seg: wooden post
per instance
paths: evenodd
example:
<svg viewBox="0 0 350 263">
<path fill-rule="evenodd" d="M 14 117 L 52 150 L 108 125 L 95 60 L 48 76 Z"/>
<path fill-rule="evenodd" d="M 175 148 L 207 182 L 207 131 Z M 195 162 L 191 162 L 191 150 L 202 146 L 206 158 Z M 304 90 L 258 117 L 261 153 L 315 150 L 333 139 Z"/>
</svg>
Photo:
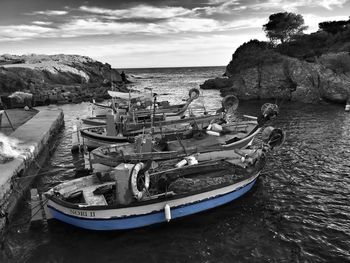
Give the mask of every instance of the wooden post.
<svg viewBox="0 0 350 263">
<path fill-rule="evenodd" d="M 0 127 L 1 129 L 2 121 L 2 116 L 4 111 L 2 110 L 0 110 Z"/>
<path fill-rule="evenodd" d="M 13 131 L 15 131 L 14 126 L 13 128 L 12 122 L 11 122 L 9 117 L 6 111 L 6 107 L 5 106 L 2 102 L 2 101 L 0 97 L 0 104 L 3 108 L 3 112 L 5 115 Z"/>
</svg>

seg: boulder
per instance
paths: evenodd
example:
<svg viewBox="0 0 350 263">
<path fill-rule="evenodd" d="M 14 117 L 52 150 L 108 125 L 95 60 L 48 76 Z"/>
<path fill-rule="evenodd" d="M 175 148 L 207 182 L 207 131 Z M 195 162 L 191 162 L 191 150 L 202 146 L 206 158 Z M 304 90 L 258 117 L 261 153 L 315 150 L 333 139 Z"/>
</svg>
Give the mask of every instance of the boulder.
<svg viewBox="0 0 350 263">
<path fill-rule="evenodd" d="M 214 79 L 209 79 L 207 80 L 202 84 L 200 86 L 201 89 L 220 89 L 231 88 L 232 86 L 232 79 L 226 77 L 224 78 L 220 78 L 218 77 Z"/>
</svg>

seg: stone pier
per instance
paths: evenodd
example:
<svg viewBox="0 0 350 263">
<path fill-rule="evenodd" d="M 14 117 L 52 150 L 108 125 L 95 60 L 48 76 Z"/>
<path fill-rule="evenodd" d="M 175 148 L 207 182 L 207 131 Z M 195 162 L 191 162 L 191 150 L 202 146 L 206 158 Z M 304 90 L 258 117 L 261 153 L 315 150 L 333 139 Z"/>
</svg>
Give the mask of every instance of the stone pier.
<svg viewBox="0 0 350 263">
<path fill-rule="evenodd" d="M 29 150 L 24 154 L 10 161 L 0 165 L 0 234 L 5 227 L 7 221 L 10 220 L 16 205 L 37 175 L 41 167 L 50 156 L 54 148 L 55 140 L 55 136 L 64 125 L 64 116 L 62 110 L 57 108 L 42 108 L 34 117 L 21 126 L 16 129 L 9 137 L 18 139 L 20 141 L 20 145 Z"/>
</svg>

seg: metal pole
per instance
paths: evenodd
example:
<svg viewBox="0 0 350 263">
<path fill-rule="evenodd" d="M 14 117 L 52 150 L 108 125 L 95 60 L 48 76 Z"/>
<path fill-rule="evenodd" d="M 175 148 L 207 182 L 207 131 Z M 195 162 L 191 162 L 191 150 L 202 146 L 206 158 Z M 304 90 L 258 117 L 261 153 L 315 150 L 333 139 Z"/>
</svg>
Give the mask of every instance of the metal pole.
<svg viewBox="0 0 350 263">
<path fill-rule="evenodd" d="M 152 128 L 151 129 L 153 135 L 154 132 L 154 123 L 155 119 L 156 107 L 156 96 L 154 96 L 153 109 L 153 116 L 150 118 L 152 119 L 151 124 Z"/>
</svg>

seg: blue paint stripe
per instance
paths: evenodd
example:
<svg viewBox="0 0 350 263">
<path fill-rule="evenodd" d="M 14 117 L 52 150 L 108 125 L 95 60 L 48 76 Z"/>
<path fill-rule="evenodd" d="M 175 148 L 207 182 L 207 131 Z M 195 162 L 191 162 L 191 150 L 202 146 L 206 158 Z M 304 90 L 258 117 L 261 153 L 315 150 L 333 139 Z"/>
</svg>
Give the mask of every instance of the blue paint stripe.
<svg viewBox="0 0 350 263">
<path fill-rule="evenodd" d="M 166 222 L 164 211 L 140 216 L 136 216 L 112 219 L 103 219 L 95 220 L 78 218 L 73 216 L 70 216 L 50 207 L 50 211 L 53 217 L 61 221 L 82 228 L 93 230 L 120 230 L 137 228 L 151 225 Z M 204 211 L 223 205 L 236 199 L 243 195 L 252 188 L 256 181 L 256 179 L 240 189 L 218 197 L 214 197 L 203 201 L 171 209 L 171 213 L 172 219 L 180 218 L 186 216 Z"/>
</svg>

